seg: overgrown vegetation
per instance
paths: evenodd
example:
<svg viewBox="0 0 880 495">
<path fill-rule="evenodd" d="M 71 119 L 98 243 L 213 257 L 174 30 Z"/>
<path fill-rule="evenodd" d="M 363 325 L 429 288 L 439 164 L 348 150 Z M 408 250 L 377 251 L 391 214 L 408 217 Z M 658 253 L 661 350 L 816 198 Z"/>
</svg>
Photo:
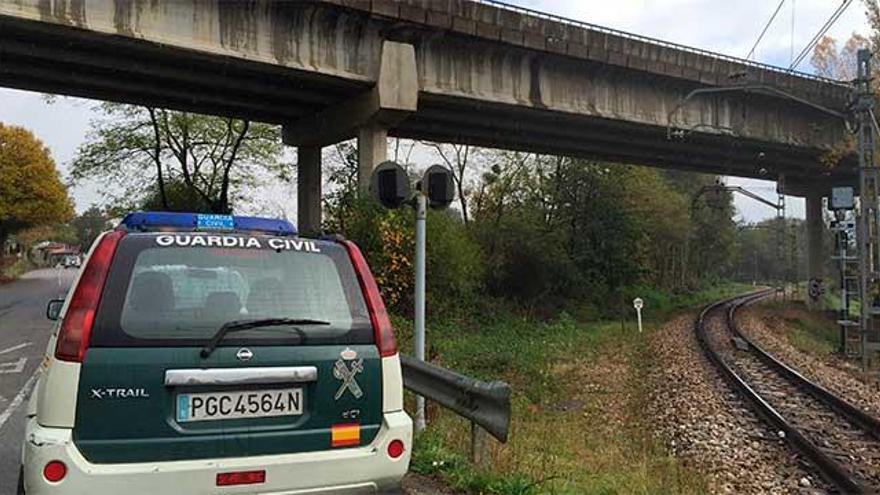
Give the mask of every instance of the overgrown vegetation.
<svg viewBox="0 0 880 495">
<path fill-rule="evenodd" d="M 833 319 L 822 313 L 810 312 L 804 307 L 798 304 L 793 306 L 789 303 L 768 303 L 767 306 L 773 315 L 781 319 L 784 323 L 783 328 L 787 330 L 789 340 L 793 346 L 806 353 L 822 358 L 827 358 L 838 350 L 840 345 L 840 329 Z"/>
<path fill-rule="evenodd" d="M 507 445 L 492 444 L 490 469 L 476 469 L 468 460 L 469 425 L 457 415 L 433 406 L 429 409 L 430 428 L 417 440 L 412 469 L 420 473 L 439 477 L 451 486 L 468 493 L 498 494 L 589 493 L 705 493 L 705 483 L 700 474 L 681 466 L 651 435 L 651 420 L 646 405 L 651 386 L 646 376 L 655 361 L 647 343 L 648 334 L 660 328 L 664 320 L 676 312 L 745 290 L 741 284 L 725 284 L 670 303 L 663 312 L 647 311 L 646 334 L 639 334 L 632 319 L 624 322 L 614 321 L 580 322 L 565 312 L 551 320 L 538 322 L 513 312 L 498 312 L 490 319 L 430 321 L 427 338 L 433 361 L 483 379 L 504 379 L 514 389 L 511 437 Z M 395 321 L 401 349 L 411 348 L 411 322 L 397 317 Z"/>
<path fill-rule="evenodd" d="M 732 275 L 735 228 L 731 198 L 726 192 L 713 206 L 690 208 L 692 192 L 714 181 L 712 176 L 663 172 L 648 168 L 522 153 L 482 150 L 478 161 L 457 167 L 458 161 L 475 157 L 461 150 L 448 153 L 447 161 L 452 164 L 465 195 L 458 207 L 446 212 L 432 212 L 428 222 L 428 303 L 431 314 L 468 314 L 498 303 L 515 305 L 522 314 L 545 319 L 564 310 L 580 319 L 615 315 L 628 305 L 635 292 L 680 295 Z M 412 313 L 413 237 L 412 213 L 406 210 L 386 211 L 357 196 L 355 149 L 347 145 L 339 147 L 339 158 L 331 168 L 330 179 L 336 187 L 326 204 L 326 230 L 340 232 L 357 242 L 367 254 L 391 311 L 406 315 Z M 459 207 L 469 212 L 466 222 Z"/>
</svg>

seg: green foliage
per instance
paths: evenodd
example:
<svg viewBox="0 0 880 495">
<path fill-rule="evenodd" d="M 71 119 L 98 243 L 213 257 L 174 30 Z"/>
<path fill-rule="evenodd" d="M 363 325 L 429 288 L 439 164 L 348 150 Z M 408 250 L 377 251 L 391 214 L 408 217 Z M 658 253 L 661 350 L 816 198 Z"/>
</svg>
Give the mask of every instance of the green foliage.
<svg viewBox="0 0 880 495">
<path fill-rule="evenodd" d="M 25 229 L 67 221 L 73 214 L 73 208 L 65 187 L 60 180 L 58 172 L 47 148 L 29 131 L 21 127 L 7 126 L 0 123 L 0 249 L 4 245 L 6 238 L 10 235 Z"/>
<path fill-rule="evenodd" d="M 337 147 L 336 160 L 329 161 L 330 182 L 337 187 L 326 197 L 324 230 L 339 233 L 356 242 L 366 257 L 390 311 L 408 315 L 412 314 L 413 298 L 415 241 L 414 236 L 414 215 L 411 208 L 405 207 L 398 210 L 387 210 L 370 198 L 359 197 L 356 180 L 357 174 L 356 150 L 346 142 Z M 431 313 L 448 315 L 462 312 L 474 298 L 482 284 L 483 264 L 481 251 L 470 234 L 470 230 L 452 212 L 428 211 L 426 239 L 427 307 Z"/>
<path fill-rule="evenodd" d="M 103 209 L 96 205 L 93 205 L 82 213 L 71 220 L 70 225 L 75 232 L 77 243 L 80 247 L 81 251 L 86 252 L 92 244 L 99 234 L 111 228 L 109 218 Z"/>
<path fill-rule="evenodd" d="M 428 310 L 436 314 L 449 315 L 456 313 L 460 314 L 465 310 L 471 310 L 474 298 L 478 295 L 483 282 L 484 266 L 482 252 L 470 234 L 470 230 L 464 227 L 460 219 L 455 217 L 449 212 L 429 210 L 426 222 L 426 276 L 427 280 L 426 293 L 426 303 Z"/>
<path fill-rule="evenodd" d="M 259 184 L 262 172 L 285 180 L 289 179 L 287 167 L 281 163 L 282 146 L 277 126 L 232 119 L 106 102 L 97 107 L 103 115 L 94 121 L 86 142 L 78 150 L 72 166 L 72 180 L 76 183 L 86 180 L 96 180 L 107 185 L 109 203 L 122 204 L 127 210 L 145 203 L 158 204 L 160 210 L 180 209 L 229 213 L 240 188 Z"/>
<path fill-rule="evenodd" d="M 33 265 L 27 257 L 28 256 L 21 256 L 20 258 L 12 257 L 4 258 L 0 257 L 0 284 L 12 281 L 18 278 L 29 270 L 33 268 Z"/>
<path fill-rule="evenodd" d="M 741 281 L 774 282 L 801 280 L 805 277 L 806 253 L 804 240 L 806 239 L 806 223 L 800 219 L 780 219 L 774 218 L 751 224 L 741 225 L 737 232 L 734 247 L 736 251 L 734 276 Z M 831 245 L 831 235 L 824 236 L 827 245 L 823 246 L 827 255 L 826 259 L 830 261 Z M 833 273 L 833 267 L 829 267 L 829 273 Z"/>
<path fill-rule="evenodd" d="M 337 232 L 356 242 L 365 255 L 390 310 L 403 314 L 411 314 L 413 305 L 414 261 L 414 220 L 412 209 L 386 210 L 368 198 L 352 198 L 347 206 L 334 208 L 334 215 L 328 218 L 326 230 Z M 445 213 L 430 211 L 427 220 L 427 298 L 431 310 L 445 314 L 462 310 L 462 303 L 471 300 L 481 285 L 482 263 L 479 248 L 472 240 L 461 222 Z"/>
<path fill-rule="evenodd" d="M 541 493 L 539 489 L 539 484 L 524 475 L 518 474 L 510 474 L 502 475 L 489 471 L 476 470 L 465 456 L 444 446 L 439 436 L 433 435 L 430 430 L 417 437 L 410 465 L 410 469 L 414 472 L 426 475 L 440 477 L 453 488 L 468 493 L 491 495 L 528 495 Z"/>
<path fill-rule="evenodd" d="M 135 209 L 147 211 L 172 211 L 181 212 L 212 213 L 213 209 L 211 203 L 201 196 L 193 189 L 188 186 L 181 180 L 165 181 L 163 191 L 156 185 L 149 188 L 146 196 L 141 200 L 140 204 L 135 205 Z M 121 208 L 120 214 L 132 208 Z"/>
<path fill-rule="evenodd" d="M 550 316 L 564 309 L 579 317 L 616 315 L 628 308 L 633 287 L 653 287 L 660 293 L 685 293 L 700 287 L 702 281 L 721 281 L 733 272 L 735 226 L 731 194 L 724 193 L 691 207 L 694 198 L 703 186 L 714 183 L 714 177 L 684 173 L 668 173 L 642 167 L 510 152 L 481 151 L 478 163 L 487 167 L 475 186 L 467 188 L 468 224 L 460 220 L 456 213 L 431 212 L 428 221 L 428 312 L 445 316 L 463 315 L 492 299 L 511 301 L 526 314 Z M 338 145 L 328 164 L 330 182 L 335 186 L 325 200 L 325 230 L 340 232 L 357 242 L 365 252 L 392 311 L 411 313 L 414 239 L 411 209 L 390 212 L 360 197 L 357 187 L 357 151 L 349 142 Z M 460 175 L 467 173 L 467 166 L 455 171 Z"/>
</svg>

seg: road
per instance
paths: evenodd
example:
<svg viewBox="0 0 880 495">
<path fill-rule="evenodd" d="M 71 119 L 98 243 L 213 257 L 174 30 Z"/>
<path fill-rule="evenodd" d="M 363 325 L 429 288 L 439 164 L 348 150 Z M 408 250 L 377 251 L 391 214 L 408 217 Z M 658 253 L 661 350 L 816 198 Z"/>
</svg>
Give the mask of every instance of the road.
<svg viewBox="0 0 880 495">
<path fill-rule="evenodd" d="M 36 377 L 36 373 L 48 340 L 52 324 L 45 316 L 46 304 L 51 298 L 64 297 L 76 274 L 76 269 L 46 269 L 29 272 L 17 281 L 0 286 L 0 495 L 14 495 L 18 476 L 20 449 L 23 434 L 25 406 Z"/>
</svg>

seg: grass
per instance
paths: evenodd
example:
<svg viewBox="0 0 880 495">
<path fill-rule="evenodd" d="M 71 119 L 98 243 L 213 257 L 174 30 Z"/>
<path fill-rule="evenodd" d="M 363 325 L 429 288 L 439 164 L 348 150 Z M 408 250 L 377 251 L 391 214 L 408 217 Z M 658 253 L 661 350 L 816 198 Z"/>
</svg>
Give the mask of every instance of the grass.
<svg viewBox="0 0 880 495">
<path fill-rule="evenodd" d="M 810 312 L 799 306 L 793 306 L 789 303 L 771 303 L 772 313 L 780 316 L 788 332 L 788 337 L 791 344 L 801 351 L 820 357 L 826 357 L 836 352 L 840 344 L 840 328 L 825 315 Z"/>
<path fill-rule="evenodd" d="M 686 467 L 666 452 L 661 442 L 653 438 L 648 403 L 652 386 L 647 373 L 656 365 L 645 335 L 660 328 L 675 308 L 696 307 L 744 290 L 743 286 L 731 285 L 698 293 L 669 304 L 662 317 L 652 314 L 649 302 L 646 306 L 646 334 L 637 333 L 634 324 L 610 321 L 580 322 L 564 313 L 551 321 L 535 322 L 506 312 L 477 323 L 437 322 L 428 327 L 429 358 L 436 363 L 484 380 L 503 379 L 513 387 L 511 435 L 506 446 L 491 440 L 490 467 L 480 470 L 467 460 L 471 428 L 467 421 L 435 405 L 428 410 L 429 429 L 417 438 L 412 468 L 417 472 L 438 477 L 451 486 L 466 493 L 503 495 L 524 494 L 701 493 L 708 489 L 701 474 Z M 407 332 L 401 332 L 400 347 L 407 350 L 410 344 Z M 396 320 L 398 330 L 408 328 L 406 320 Z"/>
</svg>

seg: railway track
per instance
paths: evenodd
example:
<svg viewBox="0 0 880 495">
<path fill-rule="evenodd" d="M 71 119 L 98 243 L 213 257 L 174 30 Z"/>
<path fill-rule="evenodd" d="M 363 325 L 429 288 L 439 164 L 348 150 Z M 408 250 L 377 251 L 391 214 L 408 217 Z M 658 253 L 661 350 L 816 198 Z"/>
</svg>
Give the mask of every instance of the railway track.
<svg viewBox="0 0 880 495">
<path fill-rule="evenodd" d="M 736 326 L 736 311 L 743 306 L 770 295 L 773 291 L 763 291 L 718 302 L 705 308 L 695 322 L 696 335 L 706 354 L 732 385 L 781 436 L 816 467 L 821 475 L 841 493 L 880 493 L 880 421 L 843 400 L 786 365 L 750 341 Z"/>
</svg>

